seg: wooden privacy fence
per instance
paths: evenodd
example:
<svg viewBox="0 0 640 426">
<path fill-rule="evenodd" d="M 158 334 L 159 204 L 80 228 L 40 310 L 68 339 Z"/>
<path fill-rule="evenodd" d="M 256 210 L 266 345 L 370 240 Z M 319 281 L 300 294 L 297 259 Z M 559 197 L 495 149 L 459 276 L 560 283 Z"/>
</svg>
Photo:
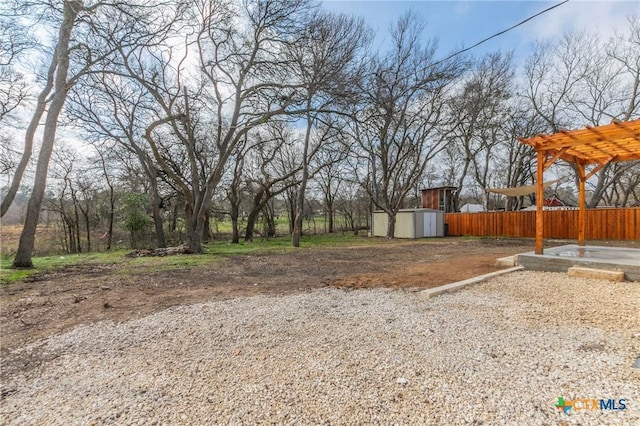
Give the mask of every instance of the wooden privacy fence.
<svg viewBox="0 0 640 426">
<path fill-rule="evenodd" d="M 447 227 L 447 235 L 454 236 L 497 236 L 520 237 L 535 237 L 535 211 L 517 211 L 513 212 L 449 213 L 445 214 L 445 223 Z M 585 214 L 585 238 L 593 240 L 640 240 L 640 208 L 606 208 L 604 209 L 586 209 Z M 544 210 L 544 238 L 576 239 L 578 234 L 578 210 Z"/>
</svg>

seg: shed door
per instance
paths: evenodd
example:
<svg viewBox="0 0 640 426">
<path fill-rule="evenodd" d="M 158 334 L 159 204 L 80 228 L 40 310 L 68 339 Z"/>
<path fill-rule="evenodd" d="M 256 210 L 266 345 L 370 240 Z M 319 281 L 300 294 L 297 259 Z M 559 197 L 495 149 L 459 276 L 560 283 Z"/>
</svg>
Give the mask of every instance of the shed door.
<svg viewBox="0 0 640 426">
<path fill-rule="evenodd" d="M 428 237 L 432 237 L 436 236 L 436 231 L 437 223 L 436 214 L 431 212 L 427 213 L 425 212 L 423 215 L 423 236 Z"/>
</svg>

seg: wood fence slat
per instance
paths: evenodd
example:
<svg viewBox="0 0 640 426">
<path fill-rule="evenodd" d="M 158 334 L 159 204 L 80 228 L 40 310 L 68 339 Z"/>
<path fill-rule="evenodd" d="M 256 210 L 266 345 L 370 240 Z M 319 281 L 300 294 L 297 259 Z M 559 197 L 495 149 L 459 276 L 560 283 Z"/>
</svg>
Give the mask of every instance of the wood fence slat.
<svg viewBox="0 0 640 426">
<path fill-rule="evenodd" d="M 448 226 L 448 235 L 457 236 L 492 236 L 531 237 L 535 236 L 535 211 L 522 211 L 516 212 L 445 213 L 445 222 Z M 585 214 L 585 238 L 592 240 L 640 240 L 640 208 L 605 208 L 603 209 L 586 209 Z M 576 239 L 578 231 L 578 210 L 544 210 L 544 238 Z"/>
</svg>

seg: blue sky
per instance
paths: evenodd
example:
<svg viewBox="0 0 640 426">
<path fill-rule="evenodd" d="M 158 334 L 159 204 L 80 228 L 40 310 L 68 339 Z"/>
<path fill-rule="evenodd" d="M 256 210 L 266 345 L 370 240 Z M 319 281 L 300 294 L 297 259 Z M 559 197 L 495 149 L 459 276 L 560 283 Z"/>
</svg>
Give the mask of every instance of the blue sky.
<svg viewBox="0 0 640 426">
<path fill-rule="evenodd" d="M 328 10 L 347 13 L 362 17 L 377 33 L 376 44 L 383 45 L 390 23 L 406 11 L 412 9 L 425 18 L 426 22 L 425 36 L 438 38 L 439 43 L 439 57 L 460 48 L 470 46 L 483 39 L 507 28 L 561 1 L 477 1 L 439 1 L 343 0 L 323 0 L 323 7 Z M 470 52 L 476 54 L 499 50 L 514 50 L 517 57 L 524 57 L 535 39 L 554 39 L 567 30 L 579 30 L 595 31 L 608 38 L 616 30 L 623 32 L 627 26 L 626 16 L 640 12 L 640 1 L 622 1 L 618 0 L 588 1 L 569 0 L 570 1 L 536 18 L 513 30 L 486 43 Z"/>
</svg>

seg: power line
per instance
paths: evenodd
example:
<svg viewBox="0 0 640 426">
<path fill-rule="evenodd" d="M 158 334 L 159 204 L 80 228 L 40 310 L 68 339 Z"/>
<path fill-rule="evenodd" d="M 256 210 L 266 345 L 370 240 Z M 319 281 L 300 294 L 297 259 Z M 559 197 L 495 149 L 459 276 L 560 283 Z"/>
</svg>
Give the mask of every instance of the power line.
<svg viewBox="0 0 640 426">
<path fill-rule="evenodd" d="M 478 42 L 471 46 L 456 52 L 437 62 L 430 66 L 434 66 L 446 61 L 458 55 L 468 51 L 492 39 L 510 31 L 539 16 L 552 10 L 568 2 L 570 0 L 564 0 L 562 2 L 547 8 L 527 18 L 508 28 L 490 36 Z"/>
</svg>

